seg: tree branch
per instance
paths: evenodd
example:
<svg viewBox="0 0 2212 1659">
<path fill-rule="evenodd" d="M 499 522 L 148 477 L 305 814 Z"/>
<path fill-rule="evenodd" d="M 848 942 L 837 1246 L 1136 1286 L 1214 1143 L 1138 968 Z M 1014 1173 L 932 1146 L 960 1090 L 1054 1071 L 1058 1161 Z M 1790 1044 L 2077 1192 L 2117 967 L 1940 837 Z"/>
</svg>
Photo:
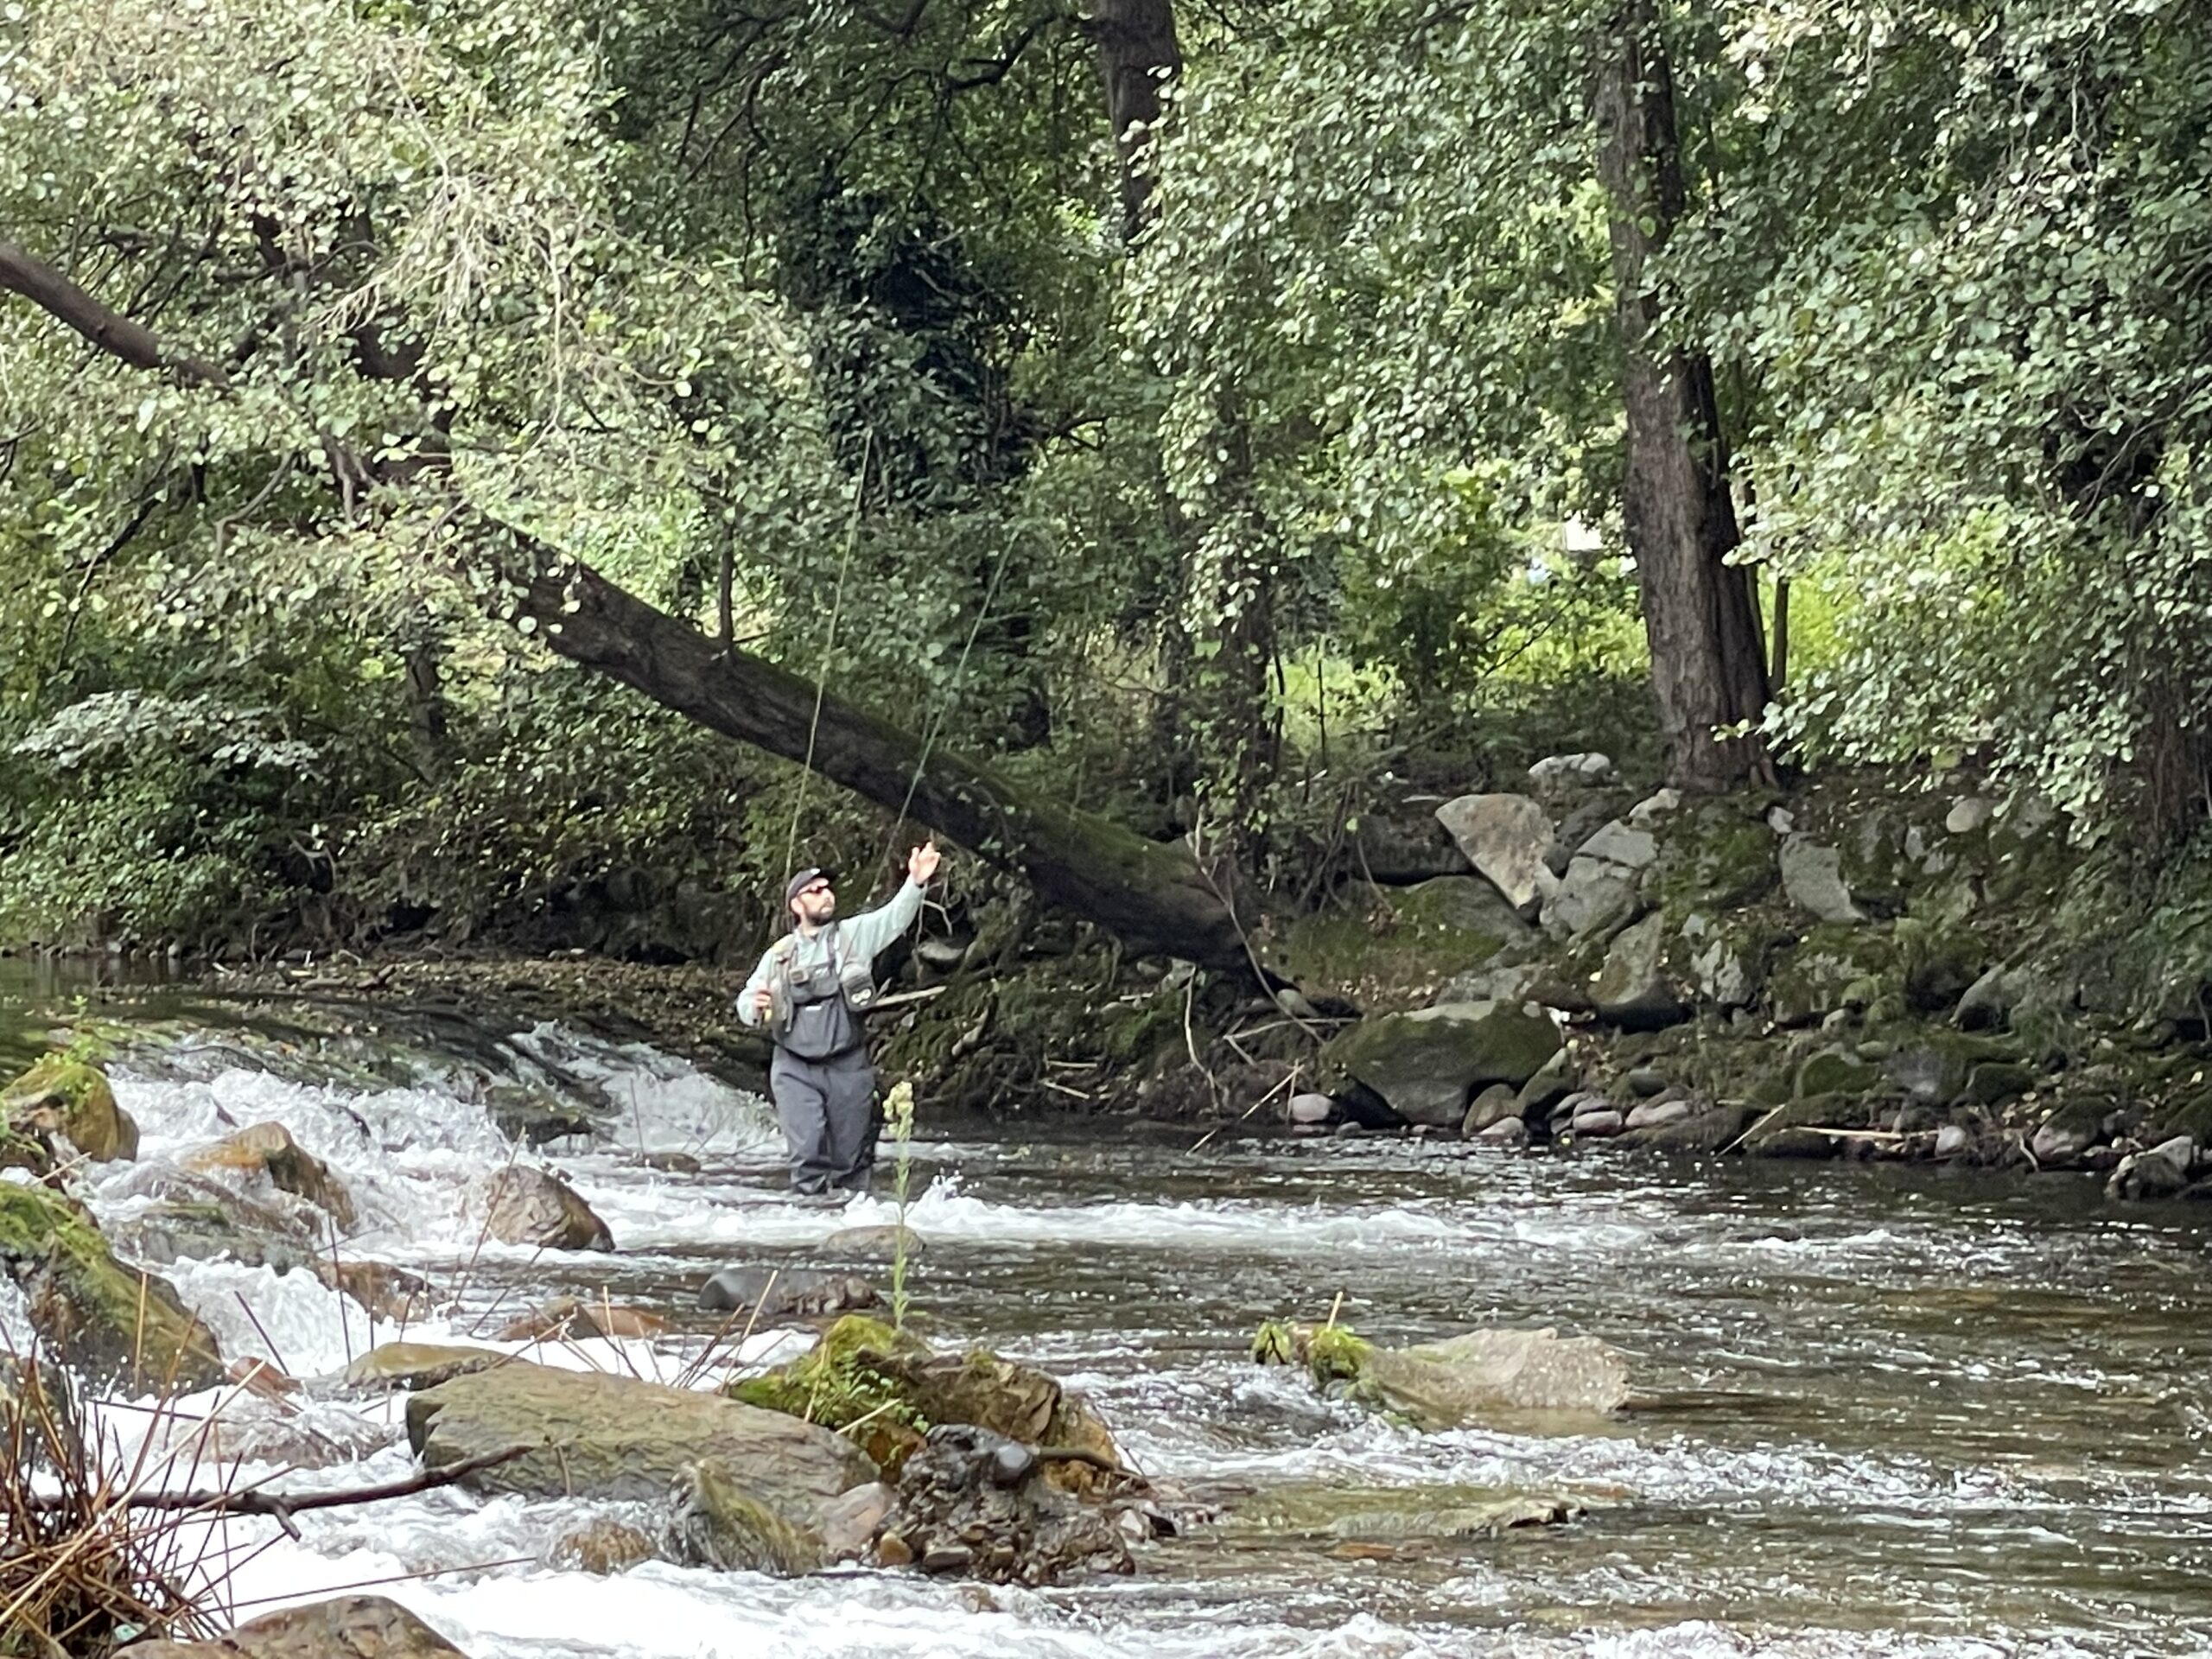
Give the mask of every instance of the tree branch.
<svg viewBox="0 0 2212 1659">
<path fill-rule="evenodd" d="M 418 1493 L 451 1484 L 474 1473 L 515 1460 L 535 1448 L 516 1446 L 392 1482 L 340 1491 L 290 1496 L 259 1491 L 135 1493 L 122 1498 L 115 1507 L 133 1510 L 200 1511 L 270 1516 L 284 1524 L 298 1512 L 358 1504 Z M 61 1511 L 75 1507 L 77 1500 L 66 1494 L 32 1499 L 31 1508 L 41 1512 Z"/>
<path fill-rule="evenodd" d="M 0 288 L 19 294 L 73 329 L 99 350 L 136 368 L 172 372 L 182 384 L 227 388 L 227 378 L 219 368 L 201 360 L 168 352 L 150 329 L 104 304 L 51 267 L 12 244 L 0 240 Z"/>
</svg>

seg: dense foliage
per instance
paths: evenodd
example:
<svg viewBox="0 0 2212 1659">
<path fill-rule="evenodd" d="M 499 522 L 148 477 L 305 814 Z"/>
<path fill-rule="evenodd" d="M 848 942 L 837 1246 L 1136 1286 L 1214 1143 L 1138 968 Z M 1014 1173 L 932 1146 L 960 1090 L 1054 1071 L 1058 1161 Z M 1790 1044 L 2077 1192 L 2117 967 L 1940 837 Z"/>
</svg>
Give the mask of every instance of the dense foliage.
<svg viewBox="0 0 2212 1659">
<path fill-rule="evenodd" d="M 532 8 L 505 0 L 34 0 L 0 10 L 0 936 L 360 939 L 395 927 L 511 927 L 627 868 L 707 890 L 771 887 L 790 852 L 794 772 L 549 657 L 494 572 L 449 534 L 462 505 L 555 546 L 705 632 L 1064 800 L 1160 836 L 1192 824 L 1280 893 L 1309 893 L 1342 840 L 1328 822 L 1405 777 L 1460 785 L 1593 738 L 1644 754 L 1659 734 L 1633 686 L 1695 645 L 1640 631 L 1622 399 L 1624 351 L 1711 368 L 1717 429 L 1681 436 L 1729 483 L 1781 683 L 1764 726 L 1783 759 L 1947 766 L 1972 757 L 2145 846 L 2190 835 L 2212 801 L 2202 692 L 2212 651 L 2203 450 L 2212 387 L 2212 19 L 2185 0 L 1982 8 L 1844 0 L 1713 3 L 1106 4 L 1079 18 L 1040 0 Z M 1601 173 L 1596 67 L 1627 36 L 1669 85 L 1681 202 L 1627 196 Z M 1176 25 L 1164 129 L 1119 150 L 1099 85 L 1125 19 Z M 1659 334 L 1627 340 L 1616 272 L 1642 270 Z M 833 809 L 860 858 L 887 826 L 844 800 Z M 86 327 L 57 279 L 144 337 Z"/>
</svg>

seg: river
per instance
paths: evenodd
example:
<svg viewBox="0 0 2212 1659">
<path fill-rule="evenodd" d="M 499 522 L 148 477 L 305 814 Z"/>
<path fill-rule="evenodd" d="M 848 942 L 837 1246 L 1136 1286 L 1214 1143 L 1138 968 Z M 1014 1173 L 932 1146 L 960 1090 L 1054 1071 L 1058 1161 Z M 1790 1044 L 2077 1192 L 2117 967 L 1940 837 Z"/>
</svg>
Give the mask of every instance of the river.
<svg viewBox="0 0 2212 1659">
<path fill-rule="evenodd" d="M 2212 1471 L 2204 1447 L 2212 1308 L 2204 1221 L 2192 1209 L 2107 1206 L 2087 1179 L 1581 1155 L 1503 1155 L 1428 1141 L 1196 1138 L 1188 1130 L 1045 1116 L 924 1125 L 913 1154 L 916 1306 L 943 1344 L 982 1343 L 1048 1366 L 1090 1394 L 1136 1464 L 1219 1514 L 1181 1539 L 1145 1548 L 1135 1578 L 1034 1593 L 857 1570 L 791 1581 L 650 1564 L 607 1580 L 537 1564 L 575 1506 L 435 1493 L 302 1516 L 297 1543 L 259 1521 L 226 1526 L 238 1614 L 376 1580 L 474 1656 L 821 1656 L 1427 1659 L 1427 1656 L 2170 1656 L 2212 1652 Z M 117 1069 L 118 1095 L 144 1132 L 140 1163 L 103 1166 L 87 1189 L 95 1213 L 114 1223 L 145 1204 L 150 1172 L 238 1124 L 276 1118 L 344 1178 L 364 1216 L 346 1252 L 414 1267 L 461 1300 L 410 1338 L 467 1340 L 563 1291 L 656 1307 L 678 1319 L 667 1338 L 563 1349 L 556 1359 L 674 1377 L 714 1329 L 690 1293 L 719 1265 L 814 1263 L 832 1231 L 894 1218 L 885 1198 L 823 1211 L 782 1196 L 765 1105 L 667 1056 L 540 1027 L 512 1046 L 594 1080 L 622 1109 L 608 1138 L 552 1158 L 613 1228 L 614 1256 L 479 1247 L 480 1179 L 512 1154 L 461 1071 L 423 1051 L 399 1084 L 172 1027 Z M 1601 1336 L 1633 1356 L 1640 1404 L 1605 1432 L 1419 1433 L 1314 1395 L 1300 1375 L 1249 1365 L 1243 1347 L 1260 1320 L 1332 1310 L 1366 1336 L 1395 1343 L 1501 1321 Z M 392 1333 L 305 1274 L 199 1262 L 171 1273 L 232 1353 L 261 1353 L 310 1378 Z M 1420 1517 L 1501 1491 L 1569 1491 L 1592 1506 L 1579 1522 L 1488 1539 L 1424 1539 Z M 403 1442 L 334 1468 L 293 1473 L 250 1463 L 239 1475 L 303 1491 L 396 1478 L 411 1467 Z M 396 1405 L 330 1397 L 303 1408 L 308 1428 L 372 1446 L 391 1434 Z M 676 1149 L 701 1160 L 697 1175 L 663 1174 L 641 1154 Z M 107 1420 L 128 1440 L 140 1418 L 118 1407 Z"/>
</svg>

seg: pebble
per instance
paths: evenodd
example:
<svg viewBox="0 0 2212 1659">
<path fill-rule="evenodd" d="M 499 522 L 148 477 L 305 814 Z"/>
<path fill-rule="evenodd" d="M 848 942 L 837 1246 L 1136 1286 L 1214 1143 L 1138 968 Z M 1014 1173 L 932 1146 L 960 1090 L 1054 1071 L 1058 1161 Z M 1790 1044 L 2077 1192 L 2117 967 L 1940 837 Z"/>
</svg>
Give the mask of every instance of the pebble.
<svg viewBox="0 0 2212 1659">
<path fill-rule="evenodd" d="M 1289 1121 L 1294 1124 L 1316 1125 L 1325 1122 L 1335 1110 L 1335 1102 L 1329 1095 L 1309 1091 L 1291 1096 L 1287 1109 Z"/>
<path fill-rule="evenodd" d="M 1618 1135 L 1624 1127 L 1624 1116 L 1618 1109 L 1607 1109 L 1579 1114 L 1569 1126 L 1577 1136 L 1604 1137 Z"/>
</svg>

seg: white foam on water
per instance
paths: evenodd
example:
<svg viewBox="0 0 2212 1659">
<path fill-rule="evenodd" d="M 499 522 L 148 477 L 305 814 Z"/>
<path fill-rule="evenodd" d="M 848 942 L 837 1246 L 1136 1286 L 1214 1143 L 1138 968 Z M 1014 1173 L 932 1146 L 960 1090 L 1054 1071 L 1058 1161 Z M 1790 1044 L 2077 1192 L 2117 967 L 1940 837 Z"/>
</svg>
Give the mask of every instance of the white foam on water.
<svg viewBox="0 0 2212 1659">
<path fill-rule="evenodd" d="M 618 1109 L 619 1117 L 606 1131 L 608 1138 L 626 1147 L 645 1152 L 683 1152 L 703 1156 L 739 1156 L 779 1148 L 781 1141 L 772 1115 L 760 1097 L 733 1088 L 683 1059 L 641 1044 L 613 1045 L 590 1041 L 549 1022 L 509 1039 L 514 1048 L 594 1084 Z"/>
</svg>

